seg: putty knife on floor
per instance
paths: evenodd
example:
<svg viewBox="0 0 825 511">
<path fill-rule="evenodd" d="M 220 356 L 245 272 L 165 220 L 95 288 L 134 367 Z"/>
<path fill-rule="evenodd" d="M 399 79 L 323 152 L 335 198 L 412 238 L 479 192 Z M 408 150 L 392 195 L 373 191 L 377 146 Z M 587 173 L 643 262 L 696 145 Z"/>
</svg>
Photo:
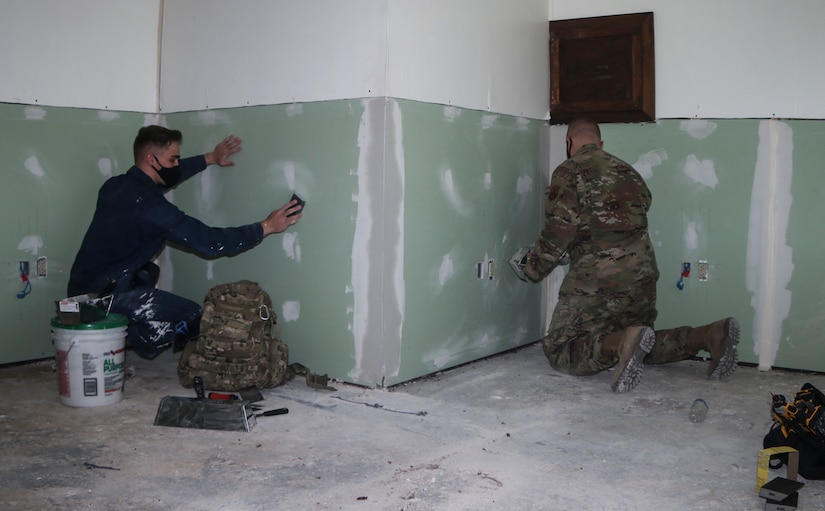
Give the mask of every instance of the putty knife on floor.
<svg viewBox="0 0 825 511">
<path fill-rule="evenodd" d="M 249 408 L 249 402 L 244 400 L 218 400 L 173 396 L 167 396 L 161 399 L 155 419 L 154 425 L 199 429 L 207 429 L 233 431 L 250 431 L 256 424 L 256 418 Z"/>
</svg>

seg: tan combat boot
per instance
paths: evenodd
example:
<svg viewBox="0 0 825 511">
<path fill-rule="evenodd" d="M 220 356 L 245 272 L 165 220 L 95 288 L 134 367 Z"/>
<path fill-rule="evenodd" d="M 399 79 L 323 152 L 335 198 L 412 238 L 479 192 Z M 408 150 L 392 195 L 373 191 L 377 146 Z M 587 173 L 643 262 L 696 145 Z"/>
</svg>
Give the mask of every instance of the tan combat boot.
<svg viewBox="0 0 825 511">
<path fill-rule="evenodd" d="M 632 390 L 640 381 L 644 368 L 643 360 L 653 347 L 655 342 L 655 333 L 650 327 L 633 326 L 612 334 L 605 338 L 602 344 L 603 355 L 612 356 L 619 359 L 612 380 L 611 389 L 619 394 Z"/>
<path fill-rule="evenodd" d="M 740 332 L 739 322 L 733 316 L 704 326 L 692 329 L 687 336 L 686 343 L 688 347 L 696 352 L 703 350 L 709 352 L 711 357 L 707 372 L 710 379 L 722 379 L 728 377 L 735 371 L 738 361 L 738 347 Z"/>
</svg>

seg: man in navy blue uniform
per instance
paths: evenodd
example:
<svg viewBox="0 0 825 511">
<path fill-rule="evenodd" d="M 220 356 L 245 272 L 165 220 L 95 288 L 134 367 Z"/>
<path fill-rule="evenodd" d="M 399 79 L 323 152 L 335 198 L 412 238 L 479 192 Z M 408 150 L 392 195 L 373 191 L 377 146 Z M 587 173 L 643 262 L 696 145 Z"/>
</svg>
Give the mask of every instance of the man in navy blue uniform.
<svg viewBox="0 0 825 511">
<path fill-rule="evenodd" d="M 95 213 L 72 267 L 68 288 L 68 296 L 88 294 L 112 295 L 110 310 L 128 317 L 127 340 L 137 354 L 145 358 L 153 358 L 170 345 L 180 348 L 189 340 L 197 337 L 202 308 L 198 303 L 155 288 L 159 269 L 152 261 L 168 242 L 184 247 L 203 257 L 211 258 L 234 255 L 255 247 L 269 234 L 282 232 L 301 218 L 301 207 L 293 200 L 271 213 L 262 221 L 231 228 L 210 227 L 183 212 L 164 198 L 165 192 L 211 165 L 232 166 L 231 155 L 241 150 L 241 140 L 232 135 L 218 143 L 213 151 L 199 156 L 180 159 L 181 132 L 153 125 L 140 128 L 133 145 L 135 164 L 126 173 L 108 179 L 100 189 Z"/>
</svg>

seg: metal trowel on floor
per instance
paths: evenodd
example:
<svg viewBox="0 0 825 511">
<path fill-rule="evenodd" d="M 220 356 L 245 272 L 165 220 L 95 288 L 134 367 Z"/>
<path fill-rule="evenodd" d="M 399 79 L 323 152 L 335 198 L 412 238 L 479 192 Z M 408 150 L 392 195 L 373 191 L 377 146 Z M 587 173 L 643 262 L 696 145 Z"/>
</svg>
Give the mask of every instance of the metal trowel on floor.
<svg viewBox="0 0 825 511">
<path fill-rule="evenodd" d="M 174 396 L 167 396 L 161 399 L 155 419 L 154 425 L 186 428 L 234 431 L 251 431 L 256 424 L 256 417 L 246 400 L 220 400 Z"/>
<path fill-rule="evenodd" d="M 240 398 L 233 394 L 222 394 L 210 393 L 210 398 L 206 397 L 202 378 L 196 376 L 193 382 L 197 397 L 167 396 L 161 399 L 155 419 L 154 425 L 200 429 L 210 429 L 232 431 L 250 431 L 257 423 L 256 417 L 264 417 L 287 414 L 288 408 L 261 411 L 262 406 L 251 404 L 265 399 L 257 387 L 247 387 L 239 391 Z"/>
<path fill-rule="evenodd" d="M 197 397 L 167 396 L 161 399 L 153 425 L 200 429 L 208 429 L 232 431 L 250 431 L 256 424 L 256 416 L 250 406 L 250 401 L 245 399 L 206 399 L 202 378 L 196 376 L 193 382 Z"/>
</svg>

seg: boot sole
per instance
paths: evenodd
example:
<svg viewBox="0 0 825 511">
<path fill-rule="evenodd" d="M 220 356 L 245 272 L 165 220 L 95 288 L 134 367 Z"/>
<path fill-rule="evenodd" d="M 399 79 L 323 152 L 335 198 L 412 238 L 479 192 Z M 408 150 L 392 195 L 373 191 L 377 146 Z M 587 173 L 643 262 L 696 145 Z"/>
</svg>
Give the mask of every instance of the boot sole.
<svg viewBox="0 0 825 511">
<path fill-rule="evenodd" d="M 726 325 L 727 329 L 725 343 L 725 351 L 714 371 L 709 375 L 709 379 L 716 380 L 724 379 L 729 376 L 736 370 L 738 362 L 738 346 L 740 334 L 740 326 L 738 321 L 734 318 L 729 318 Z"/>
<path fill-rule="evenodd" d="M 633 389 L 640 381 L 644 371 L 644 366 L 643 361 L 645 357 L 653 348 L 655 341 L 655 332 L 650 328 L 645 328 L 641 333 L 638 345 L 635 349 L 633 354 L 622 369 L 620 373 L 615 377 L 611 387 L 614 392 L 621 393 L 627 392 Z"/>
</svg>

